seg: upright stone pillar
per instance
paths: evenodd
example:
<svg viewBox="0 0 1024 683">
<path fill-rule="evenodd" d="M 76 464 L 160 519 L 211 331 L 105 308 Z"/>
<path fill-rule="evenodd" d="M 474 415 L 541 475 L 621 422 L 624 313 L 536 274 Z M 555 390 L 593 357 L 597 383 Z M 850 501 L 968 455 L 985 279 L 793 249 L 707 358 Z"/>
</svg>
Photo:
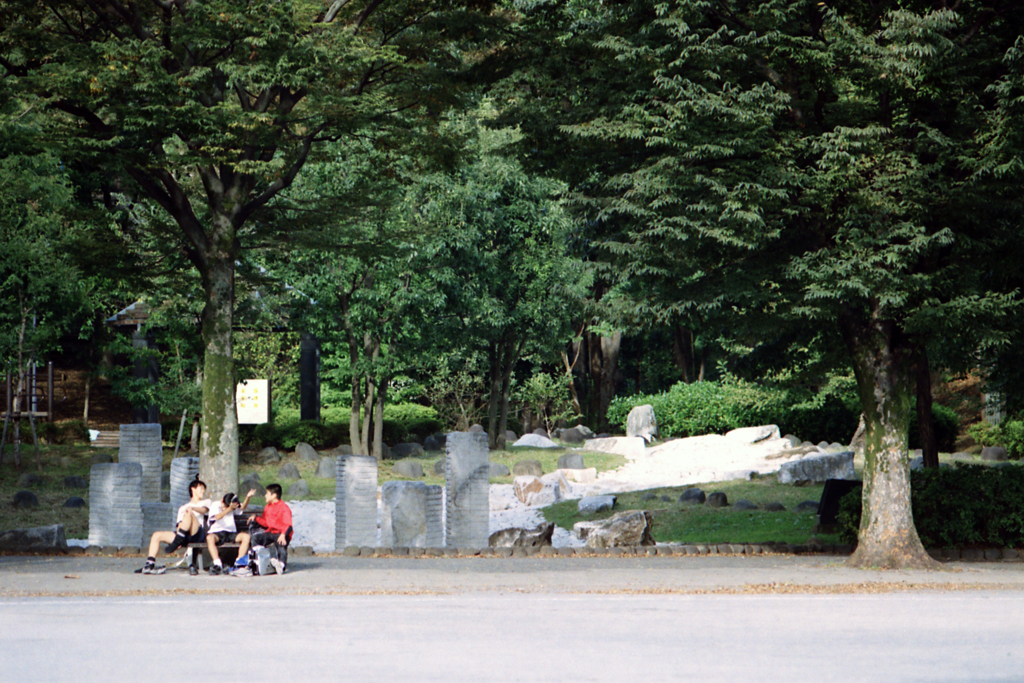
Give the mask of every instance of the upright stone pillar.
<svg viewBox="0 0 1024 683">
<path fill-rule="evenodd" d="M 381 492 L 382 503 L 381 514 L 381 547 L 444 547 L 443 507 L 443 487 L 435 485 L 428 485 L 422 482 L 404 481 L 391 481 L 383 484 Z"/>
<path fill-rule="evenodd" d="M 161 473 L 163 464 L 162 437 L 161 425 L 157 423 L 150 424 L 120 424 L 118 459 L 120 463 L 139 463 L 143 469 L 142 490 L 142 501 L 147 502 L 160 502 Z"/>
<path fill-rule="evenodd" d="M 199 458 L 192 456 L 175 458 L 171 461 L 170 474 L 170 495 L 169 499 L 172 512 L 172 518 L 176 516 L 178 508 L 190 500 L 189 485 L 198 475 L 199 469 Z"/>
<path fill-rule="evenodd" d="M 143 535 L 142 492 L 143 468 L 139 463 L 103 463 L 91 467 L 90 481 L 89 545 L 124 547 L 139 545 Z"/>
<path fill-rule="evenodd" d="M 313 334 L 306 332 L 301 336 L 299 365 L 300 377 L 299 387 L 300 395 L 300 420 L 306 420 L 319 421 L 321 416 L 320 411 L 320 347 L 317 339 Z"/>
<path fill-rule="evenodd" d="M 378 470 L 376 457 L 356 455 L 337 456 L 335 507 L 336 519 L 335 550 L 339 551 L 348 546 L 377 546 L 377 486 Z"/>
<path fill-rule="evenodd" d="M 453 432 L 448 434 L 446 445 L 447 455 L 445 463 L 446 477 L 446 546 L 455 548 L 474 549 L 487 547 L 489 538 L 489 482 L 488 437 L 486 433 Z"/>
<path fill-rule="evenodd" d="M 159 367 L 155 355 L 141 353 L 134 363 L 133 376 L 139 379 L 147 379 L 151 384 L 155 384 L 159 376 Z M 132 406 L 132 418 L 134 423 L 159 423 L 159 408 L 154 404 L 146 406 Z M 138 329 L 133 333 L 132 340 L 133 347 L 146 350 L 156 347 L 155 338 L 152 333 L 144 334 Z"/>
</svg>

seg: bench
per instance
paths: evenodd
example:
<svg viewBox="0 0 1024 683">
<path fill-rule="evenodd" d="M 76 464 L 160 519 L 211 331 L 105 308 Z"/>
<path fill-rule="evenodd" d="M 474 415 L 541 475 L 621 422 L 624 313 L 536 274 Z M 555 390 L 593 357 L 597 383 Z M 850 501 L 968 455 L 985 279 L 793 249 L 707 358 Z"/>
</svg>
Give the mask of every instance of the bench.
<svg viewBox="0 0 1024 683">
<path fill-rule="evenodd" d="M 186 551 L 181 560 L 168 568 L 181 569 L 195 565 L 200 572 L 204 571 L 204 551 L 208 550 L 207 541 L 196 543 L 191 543 L 185 546 Z M 248 527 L 248 517 L 253 514 L 258 514 L 262 511 L 257 506 L 256 509 L 234 514 L 236 530 L 247 531 Z M 217 545 L 219 551 L 228 550 L 238 550 L 241 546 L 236 541 Z"/>
</svg>

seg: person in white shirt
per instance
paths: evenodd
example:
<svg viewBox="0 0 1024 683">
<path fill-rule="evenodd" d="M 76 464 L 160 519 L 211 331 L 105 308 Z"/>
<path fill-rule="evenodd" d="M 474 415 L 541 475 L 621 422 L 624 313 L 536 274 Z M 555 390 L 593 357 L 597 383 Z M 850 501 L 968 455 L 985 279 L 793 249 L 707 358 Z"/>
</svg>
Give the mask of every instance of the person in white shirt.
<svg viewBox="0 0 1024 683">
<path fill-rule="evenodd" d="M 143 568 L 136 571 L 145 574 L 164 574 L 166 567 L 156 567 L 155 558 L 161 542 L 166 544 L 165 553 L 172 554 L 177 548 L 204 541 L 206 534 L 205 519 L 212 503 L 206 498 L 206 484 L 197 478 L 189 484 L 190 500 L 178 509 L 175 531 L 159 531 L 152 534 L 149 547 L 149 553 Z M 197 575 L 194 565 L 190 569 L 191 575 Z"/>
<path fill-rule="evenodd" d="M 214 564 L 209 571 L 213 575 L 219 575 L 223 573 L 223 567 L 217 546 L 237 541 L 239 544 L 238 559 L 246 558 L 250 537 L 248 533 L 238 533 L 236 526 L 234 515 L 237 509 L 245 510 L 256 491 L 250 490 L 243 501 L 239 502 L 237 495 L 230 493 L 226 494 L 221 501 L 216 501 L 210 511 L 209 516 L 210 525 L 206 536 L 207 546 Z"/>
</svg>

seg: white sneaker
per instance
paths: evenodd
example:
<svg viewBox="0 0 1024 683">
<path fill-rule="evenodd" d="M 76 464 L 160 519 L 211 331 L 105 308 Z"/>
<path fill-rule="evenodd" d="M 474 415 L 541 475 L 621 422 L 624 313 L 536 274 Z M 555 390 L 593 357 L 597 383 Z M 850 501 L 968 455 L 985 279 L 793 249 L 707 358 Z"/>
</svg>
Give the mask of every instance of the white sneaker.
<svg viewBox="0 0 1024 683">
<path fill-rule="evenodd" d="M 252 572 L 247 565 L 246 566 L 238 567 L 230 571 L 230 576 L 237 577 L 252 577 Z"/>
<path fill-rule="evenodd" d="M 270 561 L 271 566 L 272 566 L 277 574 L 282 575 L 285 573 L 285 564 L 276 558 L 271 558 Z"/>
</svg>

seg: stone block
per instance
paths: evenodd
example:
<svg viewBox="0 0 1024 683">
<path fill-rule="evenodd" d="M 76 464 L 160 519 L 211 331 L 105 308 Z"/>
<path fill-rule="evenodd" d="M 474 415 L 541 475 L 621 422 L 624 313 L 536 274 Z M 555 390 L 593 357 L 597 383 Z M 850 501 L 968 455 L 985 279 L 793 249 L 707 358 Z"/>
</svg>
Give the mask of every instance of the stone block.
<svg viewBox="0 0 1024 683">
<path fill-rule="evenodd" d="M 582 454 L 578 452 L 570 452 L 559 457 L 558 464 L 558 469 L 564 469 L 581 470 L 585 468 Z"/>
<path fill-rule="evenodd" d="M 517 461 L 513 467 L 512 472 L 516 477 L 528 475 L 540 478 L 543 474 L 543 470 L 539 461 L 532 459 Z"/>
<path fill-rule="evenodd" d="M 377 460 L 371 456 L 350 455 L 337 457 L 337 467 L 335 497 L 336 525 L 336 549 L 356 545 L 372 546 L 377 544 L 377 488 L 378 470 Z"/>
<path fill-rule="evenodd" d="M 808 484 L 820 484 L 829 479 L 844 479 L 851 480 L 856 478 L 853 463 L 854 451 L 845 451 L 840 453 L 811 455 L 802 459 L 786 463 L 781 466 L 778 475 L 778 483 L 785 484 L 801 485 Z"/>
<path fill-rule="evenodd" d="M 138 463 L 143 467 L 142 490 L 142 500 L 146 502 L 160 502 L 161 474 L 163 465 L 162 430 L 160 423 L 146 423 L 142 424 L 120 424 L 118 463 Z"/>
<path fill-rule="evenodd" d="M 465 433 L 453 432 L 447 436 L 446 479 L 446 534 L 445 543 L 450 547 L 478 548 L 487 546 L 489 535 L 489 468 L 487 435 L 483 433 Z"/>
<path fill-rule="evenodd" d="M 301 475 L 296 464 L 291 462 L 288 462 L 281 466 L 278 471 L 278 477 L 281 479 L 300 479 Z"/>
<path fill-rule="evenodd" d="M 443 507 L 443 489 L 439 486 L 410 481 L 391 481 L 383 484 L 381 488 L 381 546 L 386 547 L 440 547 L 444 544 Z"/>
<path fill-rule="evenodd" d="M 640 437 L 647 443 L 652 442 L 658 435 L 657 422 L 654 409 L 652 405 L 647 404 L 635 407 L 628 413 L 626 429 L 627 437 Z"/>
<path fill-rule="evenodd" d="M 578 513 L 584 515 L 589 515 L 604 511 L 609 511 L 613 509 L 616 501 L 616 496 L 612 495 L 603 495 L 601 496 L 591 496 L 583 498 L 578 501 Z"/>
<path fill-rule="evenodd" d="M 52 525 L 48 526 L 11 530 L 0 533 L 0 552 L 67 552 L 68 548 L 63 525 Z"/>
<path fill-rule="evenodd" d="M 642 437 L 605 437 L 590 439 L 585 442 L 582 450 L 618 454 L 630 458 L 640 458 L 646 454 L 646 443 Z"/>
<path fill-rule="evenodd" d="M 422 465 L 418 461 L 407 458 L 394 462 L 393 469 L 393 474 L 411 479 L 418 479 L 424 476 Z"/>
<path fill-rule="evenodd" d="M 303 442 L 298 442 L 295 447 L 294 454 L 297 460 L 301 462 L 318 462 L 320 458 L 319 453 L 310 444 Z"/>
</svg>

